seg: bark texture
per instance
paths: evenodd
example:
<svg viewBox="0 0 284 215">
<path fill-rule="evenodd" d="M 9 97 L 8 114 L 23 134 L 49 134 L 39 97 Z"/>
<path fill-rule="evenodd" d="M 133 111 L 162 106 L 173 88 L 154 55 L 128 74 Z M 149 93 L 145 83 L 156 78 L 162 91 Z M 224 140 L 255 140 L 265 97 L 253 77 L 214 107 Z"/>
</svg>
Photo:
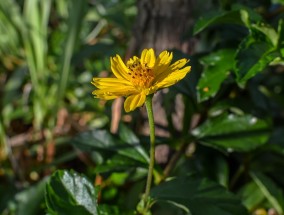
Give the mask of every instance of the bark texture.
<svg viewBox="0 0 284 215">
<path fill-rule="evenodd" d="M 154 48 L 156 51 L 158 53 L 166 49 L 179 49 L 185 52 L 188 52 L 189 44 L 189 40 L 183 40 L 183 36 L 186 30 L 188 30 L 192 23 L 193 22 L 191 18 L 192 0 L 137 0 L 138 14 L 135 26 L 134 27 L 134 33 L 135 49 L 140 51 L 144 48 Z"/>
</svg>

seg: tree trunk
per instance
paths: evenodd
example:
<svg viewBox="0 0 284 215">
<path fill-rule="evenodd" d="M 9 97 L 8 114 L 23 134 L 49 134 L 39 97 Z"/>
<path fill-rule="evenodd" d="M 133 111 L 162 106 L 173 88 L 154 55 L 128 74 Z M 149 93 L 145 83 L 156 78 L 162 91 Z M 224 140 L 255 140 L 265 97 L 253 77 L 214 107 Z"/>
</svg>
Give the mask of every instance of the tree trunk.
<svg viewBox="0 0 284 215">
<path fill-rule="evenodd" d="M 188 53 L 189 41 L 183 41 L 182 39 L 185 32 L 192 24 L 193 20 L 190 18 L 192 6 L 192 0 L 137 0 L 138 14 L 135 26 L 134 27 L 134 37 L 135 49 L 140 51 L 144 48 L 154 48 L 158 54 L 159 53 L 164 50 L 169 49 L 178 49 Z"/>
</svg>

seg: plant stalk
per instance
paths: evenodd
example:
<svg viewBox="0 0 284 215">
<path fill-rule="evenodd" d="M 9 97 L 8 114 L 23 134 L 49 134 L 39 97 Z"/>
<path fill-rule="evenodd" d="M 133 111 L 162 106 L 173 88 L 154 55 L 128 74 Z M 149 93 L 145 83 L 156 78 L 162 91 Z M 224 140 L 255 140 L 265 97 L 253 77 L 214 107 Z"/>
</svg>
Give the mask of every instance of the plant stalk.
<svg viewBox="0 0 284 215">
<path fill-rule="evenodd" d="M 151 187 L 153 175 L 154 166 L 155 162 L 155 128 L 153 110 L 152 105 L 152 101 L 153 95 L 150 95 L 146 97 L 146 99 L 145 103 L 147 111 L 149 124 L 150 134 L 150 160 L 148 172 L 146 187 L 144 197 L 144 202 L 147 203 L 148 201 Z"/>
</svg>

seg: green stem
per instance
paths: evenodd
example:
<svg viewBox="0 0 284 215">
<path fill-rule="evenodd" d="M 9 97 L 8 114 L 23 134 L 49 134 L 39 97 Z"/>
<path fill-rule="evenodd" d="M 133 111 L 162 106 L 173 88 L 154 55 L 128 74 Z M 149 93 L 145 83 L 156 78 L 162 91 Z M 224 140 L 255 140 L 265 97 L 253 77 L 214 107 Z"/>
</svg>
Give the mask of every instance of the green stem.
<svg viewBox="0 0 284 215">
<path fill-rule="evenodd" d="M 152 99 L 153 95 L 150 95 L 146 97 L 146 99 L 145 103 L 147 111 L 149 124 L 150 132 L 150 160 L 148 172 L 146 188 L 144 198 L 145 203 L 147 203 L 149 197 L 151 186 L 153 174 L 154 165 L 155 161 L 155 128 L 153 111 L 152 104 Z"/>
</svg>

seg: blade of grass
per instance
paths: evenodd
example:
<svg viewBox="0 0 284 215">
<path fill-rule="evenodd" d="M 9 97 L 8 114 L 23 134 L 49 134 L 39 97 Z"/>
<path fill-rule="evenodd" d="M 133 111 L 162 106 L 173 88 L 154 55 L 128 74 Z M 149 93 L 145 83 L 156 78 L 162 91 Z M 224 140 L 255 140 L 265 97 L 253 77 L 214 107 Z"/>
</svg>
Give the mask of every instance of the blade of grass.
<svg viewBox="0 0 284 215">
<path fill-rule="evenodd" d="M 84 18 L 86 5 L 86 1 L 84 1 L 70 0 L 68 6 L 69 10 L 69 14 L 67 22 L 68 26 L 67 37 L 64 52 L 61 70 L 60 72 L 60 76 L 58 89 L 58 100 L 59 102 L 63 99 L 66 89 L 69 75 L 71 66 L 71 60 L 75 47 L 83 18 Z M 59 103 L 57 109 L 58 108 L 60 104 Z"/>
<path fill-rule="evenodd" d="M 22 19 L 21 19 L 19 14 L 20 14 L 18 5 L 12 0 L 10 1 L 0 1 L 0 32 L 2 32 L 0 42 L 0 54 L 4 54 L 2 55 L 5 56 L 5 54 L 19 54 L 19 50 L 20 40 L 18 28 L 17 26 L 20 26 L 19 23 L 22 23 Z"/>
<path fill-rule="evenodd" d="M 50 0 L 41 1 L 39 0 L 26 0 L 24 6 L 23 17 L 25 21 L 25 26 L 21 28 L 23 37 L 23 41 L 25 50 L 26 57 L 29 68 L 32 83 L 35 94 L 33 101 L 33 107 L 35 119 L 34 122 L 36 131 L 37 130 L 41 129 L 47 110 L 44 97 L 48 96 L 47 90 L 48 88 L 47 84 L 47 80 L 50 74 L 47 66 L 46 59 L 48 48 L 47 43 L 48 21 L 50 13 L 50 9 L 52 1 Z"/>
<path fill-rule="evenodd" d="M 42 80 L 48 76 L 46 73 L 46 67 L 47 45 L 47 38 L 48 20 L 50 12 L 51 0 L 40 1 L 38 0 L 26 0 L 24 7 L 24 16 L 27 23 L 27 40 L 29 48 L 29 52 L 27 54 L 27 58 L 30 58 L 33 69 L 38 79 Z"/>
<path fill-rule="evenodd" d="M 3 124 L 1 120 L 0 121 L 0 161 L 2 161 L 6 159 L 7 155 L 7 149 L 6 136 Z"/>
</svg>

